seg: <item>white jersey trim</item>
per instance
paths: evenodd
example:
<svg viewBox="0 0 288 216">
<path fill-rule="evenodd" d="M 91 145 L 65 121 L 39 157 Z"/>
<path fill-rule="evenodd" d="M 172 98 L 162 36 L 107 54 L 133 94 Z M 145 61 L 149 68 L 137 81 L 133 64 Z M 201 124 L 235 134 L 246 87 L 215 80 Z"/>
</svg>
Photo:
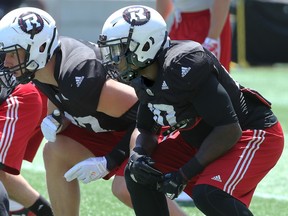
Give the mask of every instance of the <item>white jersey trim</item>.
<svg viewBox="0 0 288 216">
<path fill-rule="evenodd" d="M 17 120 L 18 122 L 18 118 L 19 102 L 17 96 L 12 96 L 10 95 L 6 100 L 8 109 L 7 110 L 6 115 L 6 119 L 2 133 L 0 147 L 1 151 L 0 152 L 0 161 L 3 163 L 5 163 L 7 153 L 11 145 L 14 136 Z"/>
<path fill-rule="evenodd" d="M 254 130 L 253 139 L 249 141 L 249 142 L 244 150 L 235 167 L 232 173 L 227 181 L 224 186 L 223 190 L 229 194 L 232 195 L 236 187 L 243 178 L 247 171 L 254 157 L 257 150 L 259 150 L 260 146 L 263 142 L 265 140 L 265 136 L 266 132 L 262 130 Z"/>
</svg>

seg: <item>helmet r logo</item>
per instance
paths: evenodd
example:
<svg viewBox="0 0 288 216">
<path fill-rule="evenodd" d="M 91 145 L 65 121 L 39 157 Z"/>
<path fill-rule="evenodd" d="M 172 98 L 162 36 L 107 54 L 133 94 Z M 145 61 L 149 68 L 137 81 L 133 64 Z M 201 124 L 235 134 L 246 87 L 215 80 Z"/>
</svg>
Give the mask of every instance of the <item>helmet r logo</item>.
<svg viewBox="0 0 288 216">
<path fill-rule="evenodd" d="M 32 35 L 36 34 L 42 31 L 42 30 L 44 26 L 43 19 L 38 14 L 34 13 L 31 12 L 31 13 L 22 14 L 19 18 L 18 21 L 18 23 L 21 29 L 25 32 Z"/>
<path fill-rule="evenodd" d="M 138 26 L 143 25 L 149 21 L 150 19 L 150 12 L 147 8 L 141 7 L 129 7 L 123 12 L 123 16 L 124 20 L 130 24 L 131 24 L 134 19 L 134 25 Z"/>
</svg>

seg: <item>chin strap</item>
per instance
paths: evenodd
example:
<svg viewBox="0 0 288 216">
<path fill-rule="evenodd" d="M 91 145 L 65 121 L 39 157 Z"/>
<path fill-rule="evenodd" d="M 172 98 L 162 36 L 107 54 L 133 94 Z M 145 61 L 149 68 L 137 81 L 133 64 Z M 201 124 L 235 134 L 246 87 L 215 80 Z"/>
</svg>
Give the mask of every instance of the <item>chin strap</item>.
<svg viewBox="0 0 288 216">
<path fill-rule="evenodd" d="M 133 80 L 134 79 L 139 76 L 139 73 L 140 69 L 134 70 L 133 71 L 129 65 L 129 68 L 126 68 L 128 69 L 120 74 L 121 80 L 125 82 L 129 82 Z"/>
<path fill-rule="evenodd" d="M 17 84 L 15 85 L 22 84 L 26 84 L 30 82 L 30 81 L 34 79 L 35 75 L 36 69 L 34 71 L 30 71 L 26 69 L 22 76 L 16 78 Z"/>
</svg>

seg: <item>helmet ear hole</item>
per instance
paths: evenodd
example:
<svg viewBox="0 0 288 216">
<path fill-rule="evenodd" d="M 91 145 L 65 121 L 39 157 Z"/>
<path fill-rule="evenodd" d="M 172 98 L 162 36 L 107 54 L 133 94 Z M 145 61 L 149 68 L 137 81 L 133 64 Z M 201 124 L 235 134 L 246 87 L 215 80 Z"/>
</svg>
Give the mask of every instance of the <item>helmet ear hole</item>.
<svg viewBox="0 0 288 216">
<path fill-rule="evenodd" d="M 147 51 L 150 49 L 150 45 L 149 42 L 146 42 L 142 48 L 142 51 L 146 52 Z"/>
<path fill-rule="evenodd" d="M 142 51 L 146 52 L 147 51 L 151 48 L 149 41 L 146 41 L 146 42 L 143 47 L 142 50 Z M 151 40 L 151 45 L 153 46 L 155 42 L 154 38 L 153 37 L 149 37 L 150 42 Z"/>
<path fill-rule="evenodd" d="M 39 52 L 42 53 L 44 52 L 47 44 L 46 42 L 42 44 L 39 48 Z"/>
</svg>

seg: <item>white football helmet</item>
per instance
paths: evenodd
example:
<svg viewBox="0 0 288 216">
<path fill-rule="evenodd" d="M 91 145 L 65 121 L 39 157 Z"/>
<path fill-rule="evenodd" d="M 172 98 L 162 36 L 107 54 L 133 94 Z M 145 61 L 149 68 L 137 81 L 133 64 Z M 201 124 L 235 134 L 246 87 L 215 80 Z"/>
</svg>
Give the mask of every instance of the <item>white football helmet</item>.
<svg viewBox="0 0 288 216">
<path fill-rule="evenodd" d="M 58 34 L 55 20 L 46 12 L 40 9 L 31 7 L 25 7 L 21 8 L 18 8 L 7 13 L 0 21 L 0 64 L 0 72 L 1 80 L 5 79 L 6 81 L 1 84 L 10 88 L 20 83 L 26 83 L 34 78 L 34 73 L 45 66 L 52 56 L 55 50 L 60 46 L 60 42 L 58 38 Z M 19 64 L 12 68 L 5 68 L 4 65 L 5 55 L 10 52 L 15 52 L 17 55 L 17 49 L 22 48 L 26 51 L 26 56 L 24 62 L 19 62 Z M 10 79 L 12 78 L 13 72 L 19 70 L 21 70 L 22 75 L 12 82 Z"/>
<path fill-rule="evenodd" d="M 148 66 L 153 63 L 158 54 L 165 48 L 168 47 L 169 43 L 166 23 L 162 16 L 155 10 L 149 7 L 140 5 L 134 5 L 125 7 L 118 10 L 111 15 L 109 17 L 104 24 L 98 42 L 102 55 L 103 64 L 107 66 L 108 65 L 118 64 L 121 57 L 125 56 L 127 63 L 135 66 L 140 69 Z M 138 74 L 137 70 L 133 70 L 129 66 L 127 70 L 119 74 L 122 79 L 127 81 L 135 78 Z"/>
</svg>

